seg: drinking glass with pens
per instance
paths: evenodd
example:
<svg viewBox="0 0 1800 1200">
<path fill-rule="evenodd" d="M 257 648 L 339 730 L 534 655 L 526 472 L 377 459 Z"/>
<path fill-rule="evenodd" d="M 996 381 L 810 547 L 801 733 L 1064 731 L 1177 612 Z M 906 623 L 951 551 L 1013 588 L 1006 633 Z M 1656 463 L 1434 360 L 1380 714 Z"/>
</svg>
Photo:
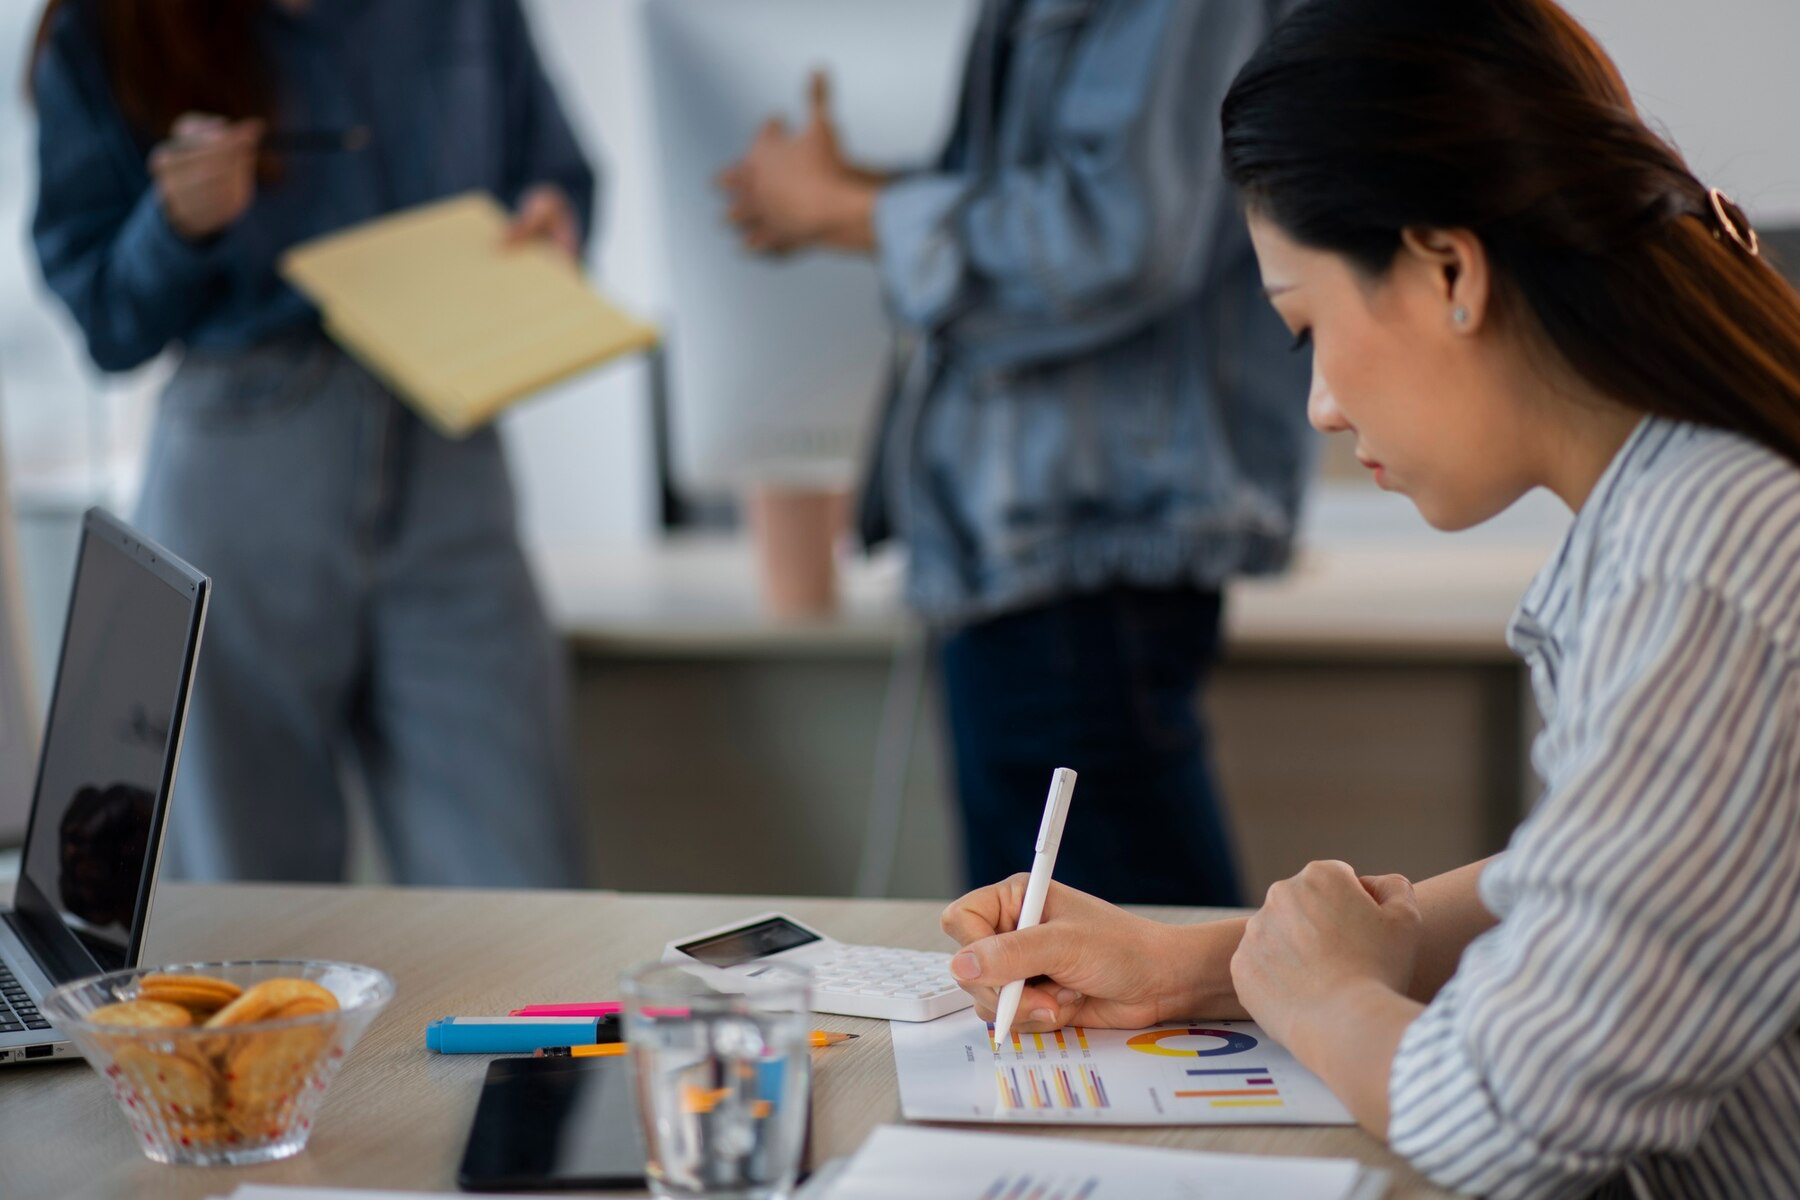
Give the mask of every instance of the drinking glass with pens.
<svg viewBox="0 0 1800 1200">
<path fill-rule="evenodd" d="M 626 1008 L 626 1041 L 630 1045 L 648 1156 L 646 1172 L 655 1194 L 668 1200 L 783 1200 L 794 1188 L 805 1138 L 811 1079 L 810 974 L 802 968 L 774 963 L 753 978 L 733 980 L 723 991 L 677 964 L 657 963 L 629 973 L 622 982 Z"/>
</svg>

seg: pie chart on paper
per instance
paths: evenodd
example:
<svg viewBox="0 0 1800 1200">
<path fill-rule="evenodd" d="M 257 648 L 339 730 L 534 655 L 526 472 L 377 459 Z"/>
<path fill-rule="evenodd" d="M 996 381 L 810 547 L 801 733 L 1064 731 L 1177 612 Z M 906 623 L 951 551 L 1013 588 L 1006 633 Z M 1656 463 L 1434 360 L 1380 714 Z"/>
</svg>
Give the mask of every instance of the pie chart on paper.
<svg viewBox="0 0 1800 1200">
<path fill-rule="evenodd" d="M 1128 1048 L 1143 1053 L 1174 1057 L 1193 1057 L 1208 1058 L 1242 1053 L 1255 1049 L 1259 1044 L 1258 1039 L 1244 1032 L 1206 1027 L 1149 1030 L 1132 1036 L 1125 1041 Z"/>
</svg>

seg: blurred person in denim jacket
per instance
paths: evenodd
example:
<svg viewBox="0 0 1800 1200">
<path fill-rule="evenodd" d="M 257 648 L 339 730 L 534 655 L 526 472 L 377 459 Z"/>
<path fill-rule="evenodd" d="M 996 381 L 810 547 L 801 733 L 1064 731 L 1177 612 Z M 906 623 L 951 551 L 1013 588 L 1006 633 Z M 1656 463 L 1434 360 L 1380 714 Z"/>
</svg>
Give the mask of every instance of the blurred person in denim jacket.
<svg viewBox="0 0 1800 1200">
<path fill-rule="evenodd" d="M 175 345 L 182 354 L 156 414 L 137 522 L 216 579 L 171 823 L 170 869 L 189 879 L 331 880 L 343 875 L 348 834 L 342 770 L 358 767 L 399 881 L 442 884 L 577 883 L 561 656 L 517 542 L 512 487 L 492 428 L 455 442 L 439 436 L 322 334 L 315 309 L 276 275 L 277 258 L 294 243 L 399 209 L 480 187 L 515 208 L 514 238 L 546 237 L 576 256 L 590 224 L 594 179 L 543 72 L 516 0 L 50 0 L 42 21 L 31 75 L 39 123 L 35 246 L 47 285 L 65 302 L 101 370 L 129 370 Z"/>
<path fill-rule="evenodd" d="M 866 542 L 901 536 L 909 551 L 908 601 L 943 633 L 939 661 L 954 752 L 968 881 L 983 884 L 1026 866 L 1052 768 L 1070 765 L 1082 776 L 1057 868 L 1059 882 L 1121 902 L 1232 904 L 1242 900 L 1197 701 L 1219 649 L 1222 586 L 1234 575 L 1275 572 L 1286 565 L 1312 449 L 1303 407 L 1308 365 L 1267 310 L 1249 240 L 1220 166 L 1218 107 L 1235 73 L 1273 25 L 1282 0 L 986 0 L 970 52 L 954 134 L 932 169 L 885 178 L 847 162 L 838 145 L 824 77 L 814 78 L 809 123 L 794 133 L 772 120 L 720 179 L 746 247 L 776 253 L 815 247 L 873 254 L 908 354 L 880 421 L 860 513 Z"/>
</svg>

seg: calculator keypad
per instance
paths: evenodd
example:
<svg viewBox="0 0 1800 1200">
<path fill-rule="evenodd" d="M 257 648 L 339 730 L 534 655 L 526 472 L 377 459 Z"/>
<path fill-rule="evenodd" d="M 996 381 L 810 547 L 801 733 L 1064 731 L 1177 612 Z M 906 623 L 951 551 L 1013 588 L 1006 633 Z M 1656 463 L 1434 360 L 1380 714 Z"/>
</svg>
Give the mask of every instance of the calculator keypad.
<svg viewBox="0 0 1800 1200">
<path fill-rule="evenodd" d="M 814 979 L 814 1007 L 821 1011 L 903 1020 L 925 1020 L 958 1010 L 971 1000 L 955 983 L 949 972 L 949 954 L 860 945 L 839 944 L 831 958 L 811 962 Z"/>
</svg>

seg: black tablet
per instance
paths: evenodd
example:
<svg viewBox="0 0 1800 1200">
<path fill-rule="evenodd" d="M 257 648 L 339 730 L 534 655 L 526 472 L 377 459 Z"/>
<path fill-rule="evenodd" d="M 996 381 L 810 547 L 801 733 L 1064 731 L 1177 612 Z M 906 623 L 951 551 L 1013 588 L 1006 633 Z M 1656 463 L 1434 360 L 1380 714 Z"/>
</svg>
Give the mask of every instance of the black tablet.
<svg viewBox="0 0 1800 1200">
<path fill-rule="evenodd" d="M 634 1094 L 632 1067 L 629 1057 L 565 1058 L 502 1057 L 490 1063 L 458 1176 L 458 1186 L 471 1191 L 523 1191 L 576 1189 L 643 1188 L 646 1157 Z"/>
</svg>

